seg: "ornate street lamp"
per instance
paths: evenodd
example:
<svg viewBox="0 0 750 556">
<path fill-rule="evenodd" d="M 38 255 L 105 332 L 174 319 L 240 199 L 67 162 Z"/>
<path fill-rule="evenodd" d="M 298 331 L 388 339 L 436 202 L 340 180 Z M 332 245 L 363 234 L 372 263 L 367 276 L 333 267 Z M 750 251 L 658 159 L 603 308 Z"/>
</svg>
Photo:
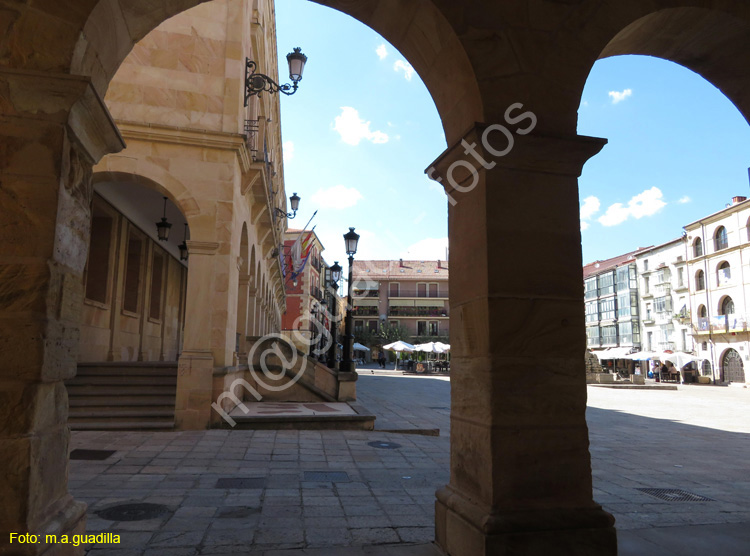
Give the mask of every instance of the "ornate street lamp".
<svg viewBox="0 0 750 556">
<path fill-rule="evenodd" d="M 290 96 L 297 91 L 299 81 L 301 81 L 305 65 L 308 57 L 302 53 L 300 47 L 295 47 L 293 51 L 287 55 L 287 59 L 289 67 L 289 74 L 292 84 L 286 84 L 280 85 L 268 76 L 260 73 L 256 73 L 257 64 L 246 57 L 245 86 L 244 105 L 246 108 L 250 96 L 258 95 L 263 91 L 274 93 L 280 92 Z"/>
<path fill-rule="evenodd" d="M 344 346 L 342 369 L 345 372 L 353 372 L 352 356 L 353 338 L 352 295 L 352 285 L 353 257 L 357 250 L 359 235 L 355 233 L 354 228 L 350 227 L 348 233 L 343 236 L 345 241 L 346 251 L 349 261 L 349 274 L 347 300 Z"/>
<path fill-rule="evenodd" d="M 156 223 L 158 238 L 161 241 L 168 241 L 170 229 L 173 225 L 167 221 L 166 214 L 167 197 L 163 197 L 164 201 L 163 217 L 161 218 L 161 222 Z"/>
<path fill-rule="evenodd" d="M 184 225 L 184 235 L 183 242 L 178 246 L 180 254 L 180 260 L 184 261 L 188 260 L 189 253 L 188 251 L 188 247 L 186 243 L 186 238 L 188 225 L 186 222 Z"/>
<path fill-rule="evenodd" d="M 297 211 L 299 207 L 300 198 L 295 192 L 290 198 L 290 204 L 292 211 L 291 213 L 286 213 L 281 209 L 275 206 L 275 211 L 278 216 L 282 218 L 294 219 Z"/>
<path fill-rule="evenodd" d="M 338 303 L 337 302 L 337 295 L 338 285 L 341 278 L 342 268 L 336 260 L 331 268 L 330 266 L 331 286 L 333 289 L 332 302 L 332 306 L 331 310 L 332 314 L 331 325 L 331 344 L 329 351 L 328 358 L 329 362 L 328 366 L 332 369 L 336 369 L 337 341 L 337 333 L 338 325 L 336 313 Z"/>
</svg>

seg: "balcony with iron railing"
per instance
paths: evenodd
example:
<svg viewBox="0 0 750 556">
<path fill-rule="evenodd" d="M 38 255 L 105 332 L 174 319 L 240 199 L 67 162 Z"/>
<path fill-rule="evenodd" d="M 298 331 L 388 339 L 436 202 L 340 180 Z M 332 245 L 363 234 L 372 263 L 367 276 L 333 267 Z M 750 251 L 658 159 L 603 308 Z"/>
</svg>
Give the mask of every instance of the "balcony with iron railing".
<svg viewBox="0 0 750 556">
<path fill-rule="evenodd" d="M 447 308 L 435 307 L 406 307 L 396 306 L 389 308 L 389 316 L 394 317 L 420 317 L 443 318 L 448 318 L 448 312 Z"/>
<path fill-rule="evenodd" d="M 379 298 L 379 290 L 363 290 L 353 289 L 352 294 L 354 298 Z"/>
<path fill-rule="evenodd" d="M 356 317 L 378 317 L 379 313 L 378 312 L 378 307 L 370 306 L 365 306 L 363 307 L 353 307 L 352 314 Z"/>
<path fill-rule="evenodd" d="M 414 288 L 406 288 L 402 287 L 397 290 L 395 289 L 389 289 L 388 294 L 390 298 L 440 298 L 447 299 L 449 295 L 447 288 L 430 289 Z"/>
</svg>

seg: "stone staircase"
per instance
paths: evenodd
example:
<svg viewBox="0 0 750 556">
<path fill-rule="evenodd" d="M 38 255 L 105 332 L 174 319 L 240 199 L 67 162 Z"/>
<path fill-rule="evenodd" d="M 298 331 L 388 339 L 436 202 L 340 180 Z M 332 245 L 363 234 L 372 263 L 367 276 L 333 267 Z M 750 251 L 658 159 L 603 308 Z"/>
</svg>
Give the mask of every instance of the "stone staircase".
<svg viewBox="0 0 750 556">
<path fill-rule="evenodd" d="M 174 424 L 177 372 L 177 362 L 108 362 L 104 363 L 79 363 L 76 377 L 66 382 L 69 400 L 69 425 L 72 430 L 173 430 Z"/>
</svg>

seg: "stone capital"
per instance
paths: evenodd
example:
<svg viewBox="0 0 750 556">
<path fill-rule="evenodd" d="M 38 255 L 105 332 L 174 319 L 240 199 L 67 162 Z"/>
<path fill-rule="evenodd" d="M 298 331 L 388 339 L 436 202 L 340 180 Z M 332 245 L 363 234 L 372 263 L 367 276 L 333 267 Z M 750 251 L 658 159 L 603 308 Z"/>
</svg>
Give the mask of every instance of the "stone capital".
<svg viewBox="0 0 750 556">
<path fill-rule="evenodd" d="M 201 241 L 187 240 L 186 243 L 188 247 L 188 251 L 190 255 L 214 255 L 218 250 L 221 245 L 217 242 L 207 242 Z"/>
<path fill-rule="evenodd" d="M 18 119 L 26 122 L 37 121 L 53 122 L 66 125 L 71 135 L 80 145 L 92 164 L 96 163 L 106 154 L 122 151 L 126 145 L 105 104 L 88 77 L 5 68 L 0 70 L 0 97 L 3 101 L 5 116 L 11 119 Z"/>
<path fill-rule="evenodd" d="M 572 177 L 579 177 L 586 162 L 600 151 L 607 143 L 606 139 L 584 136 L 520 135 L 509 126 L 476 123 L 459 141 L 444 151 L 424 172 L 431 178 L 439 182 L 450 192 L 469 180 L 473 174 L 487 172 L 496 168 L 514 171 L 550 174 Z"/>
<path fill-rule="evenodd" d="M 247 286 L 249 286 L 248 285 L 250 281 L 250 276 L 248 275 L 241 275 L 240 274 L 238 283 L 240 287 Z"/>
</svg>

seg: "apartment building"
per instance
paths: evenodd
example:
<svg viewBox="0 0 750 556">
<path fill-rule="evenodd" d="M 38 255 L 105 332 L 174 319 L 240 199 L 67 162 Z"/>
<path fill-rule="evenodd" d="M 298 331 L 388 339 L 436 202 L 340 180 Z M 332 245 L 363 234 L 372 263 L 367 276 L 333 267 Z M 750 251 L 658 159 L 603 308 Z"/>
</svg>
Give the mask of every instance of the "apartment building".
<svg viewBox="0 0 750 556">
<path fill-rule="evenodd" d="M 669 350 L 674 351 L 693 352 L 693 342 L 690 323 L 689 283 L 687 278 L 686 239 L 682 237 L 657 246 L 641 251 L 635 256 L 639 279 L 640 320 L 642 345 L 644 350 L 660 352 Z"/>
<path fill-rule="evenodd" d="M 400 259 L 389 261 L 355 261 L 353 269 L 353 311 L 355 332 L 365 330 L 377 332 L 381 323 L 388 325 L 400 325 L 407 329 L 413 342 L 419 343 L 440 338 L 447 341 L 449 334 L 449 270 L 447 261 L 408 261 Z"/>
<path fill-rule="evenodd" d="M 750 271 L 747 266 L 750 259 L 750 203 L 746 197 L 734 197 L 726 208 L 685 226 L 687 246 L 687 274 L 689 282 L 689 299 L 693 338 L 697 346 L 697 354 L 704 358 L 702 373 L 719 382 L 747 383 L 747 377 L 743 366 L 750 360 L 750 332 L 748 328 L 748 306 L 747 293 L 750 286 Z"/>
<path fill-rule="evenodd" d="M 636 258 L 638 254 L 652 247 L 647 247 L 609 259 L 588 264 L 583 269 L 587 342 L 588 348 L 594 350 L 619 347 L 641 350 L 641 333 L 639 316 L 638 273 Z"/>
</svg>

